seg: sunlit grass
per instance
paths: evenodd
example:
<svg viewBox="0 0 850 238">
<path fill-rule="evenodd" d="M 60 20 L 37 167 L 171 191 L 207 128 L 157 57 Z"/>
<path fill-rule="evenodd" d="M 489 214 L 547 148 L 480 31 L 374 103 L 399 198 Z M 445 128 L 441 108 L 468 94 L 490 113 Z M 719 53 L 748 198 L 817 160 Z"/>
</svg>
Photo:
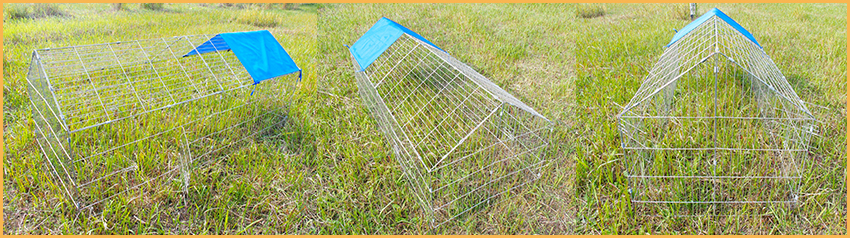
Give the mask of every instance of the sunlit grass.
<svg viewBox="0 0 850 238">
<path fill-rule="evenodd" d="M 272 14 L 280 20 L 275 26 L 260 27 L 235 20 L 238 16 L 260 11 L 260 7 L 251 6 L 239 9 L 223 8 L 213 5 L 187 4 L 164 4 L 161 11 L 142 9 L 139 4 L 127 4 L 127 10 L 118 12 L 112 10 L 110 4 L 57 4 L 58 8 L 67 12 L 69 16 L 11 20 L 4 23 L 4 136 L 5 142 L 4 229 L 7 234 L 47 233 L 119 234 L 253 234 L 298 233 L 304 227 L 301 212 L 306 198 L 300 186 L 305 178 L 304 165 L 317 156 L 314 144 L 310 106 L 314 100 L 316 72 L 315 50 L 317 17 L 313 6 L 301 5 L 300 10 L 289 11 L 274 7 L 263 7 L 262 11 Z M 210 34 L 268 29 L 304 71 L 303 79 L 292 97 L 291 126 L 257 138 L 227 151 L 231 155 L 225 160 L 193 171 L 188 193 L 183 193 L 179 182 L 166 180 L 158 183 L 172 184 L 159 191 L 144 190 L 143 202 L 128 202 L 124 195 L 108 201 L 98 208 L 99 213 L 78 213 L 56 189 L 46 169 L 43 156 L 35 144 L 25 78 L 32 50 L 36 49 L 196 34 Z M 168 146 L 131 148 L 139 159 L 139 166 L 149 172 L 164 168 L 161 156 L 176 153 L 175 138 L 165 137 L 158 142 Z M 122 131 L 120 123 L 113 127 L 102 127 L 106 135 L 117 135 L 113 138 L 79 140 L 89 148 L 107 146 L 109 142 L 132 140 L 135 133 Z M 161 130 L 172 117 L 149 115 L 145 129 Z M 240 118 L 223 118 L 198 131 L 227 127 L 229 123 L 238 122 Z M 212 112 L 211 105 L 200 105 L 181 112 L 202 115 Z M 93 198 L 102 197 L 111 191 L 103 190 L 90 193 Z M 122 153 L 100 162 L 116 161 Z"/>
<path fill-rule="evenodd" d="M 585 32 L 577 35 L 577 73 L 576 90 L 577 114 L 582 122 L 577 128 L 582 135 L 576 163 L 576 188 L 578 203 L 579 233 L 624 234 L 660 233 L 665 234 L 743 233 L 748 234 L 845 234 L 846 196 L 844 172 L 846 163 L 845 117 L 846 59 L 846 4 L 705 4 L 699 3 L 700 14 L 716 6 L 751 32 L 787 78 L 789 82 L 818 119 L 818 136 L 813 137 L 803 171 L 800 207 L 790 213 L 785 209 L 774 209 L 768 206 L 745 206 L 739 211 L 750 215 L 700 219 L 671 217 L 676 213 L 669 210 L 657 211 L 661 217 L 655 218 L 634 215 L 628 191 L 629 186 L 623 173 L 626 167 L 615 115 L 627 104 L 675 31 L 689 22 L 682 17 L 686 4 L 606 4 L 607 14 L 602 17 L 580 20 Z M 750 190 L 728 190 L 732 195 Z M 757 138 L 743 138 L 742 144 Z M 689 143 L 686 141 L 670 141 L 666 143 Z M 729 165 L 742 167 L 744 163 Z"/>
<path fill-rule="evenodd" d="M 572 233 L 572 165 L 573 133 L 568 129 L 571 122 L 573 67 L 573 35 L 574 16 L 571 5 L 555 4 L 353 4 L 349 5 L 330 5 L 320 8 L 319 47 L 322 74 L 319 80 L 316 116 L 318 125 L 317 142 L 322 159 L 317 162 L 315 178 L 308 182 L 316 187 L 310 191 L 316 199 L 307 216 L 316 223 L 315 228 L 319 233 L 365 233 L 414 234 L 434 232 L 441 233 L 502 233 L 559 234 Z M 557 123 L 550 139 L 551 146 L 543 155 L 551 160 L 551 165 L 542 171 L 542 178 L 521 190 L 520 194 L 505 201 L 486 204 L 453 222 L 445 224 L 435 231 L 430 230 L 422 210 L 388 142 L 384 139 L 358 94 L 351 57 L 344 45 L 351 45 L 381 17 L 387 17 L 422 35 L 550 119 Z M 473 204 L 462 201 L 458 208 Z"/>
</svg>

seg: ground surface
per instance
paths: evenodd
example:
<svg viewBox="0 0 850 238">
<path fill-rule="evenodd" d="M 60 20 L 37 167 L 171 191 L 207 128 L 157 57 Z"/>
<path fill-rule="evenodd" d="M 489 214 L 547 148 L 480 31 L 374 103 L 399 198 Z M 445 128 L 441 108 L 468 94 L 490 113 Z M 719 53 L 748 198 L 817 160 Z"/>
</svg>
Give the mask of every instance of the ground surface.
<svg viewBox="0 0 850 238">
<path fill-rule="evenodd" d="M 689 13 L 685 5 L 661 4 L 609 4 L 605 5 L 579 5 L 588 12 L 599 8 L 605 13 L 600 17 L 581 19 L 580 26 L 587 31 L 577 35 L 576 95 L 578 122 L 581 146 L 577 151 L 576 174 L 578 233 L 626 234 L 661 233 L 704 234 L 718 233 L 773 234 L 845 234 L 846 208 L 846 72 L 846 5 L 818 4 L 699 4 L 702 13 L 716 6 L 750 31 L 781 70 L 801 98 L 808 103 L 810 109 L 819 120 L 819 136 L 813 138 L 804 173 L 800 207 L 795 214 L 777 214 L 772 211 L 753 212 L 754 217 L 702 219 L 682 218 L 649 218 L 632 216 L 628 193 L 628 185 L 623 175 L 624 164 L 615 115 L 626 105 L 672 36 L 689 22 L 683 18 Z"/>
</svg>

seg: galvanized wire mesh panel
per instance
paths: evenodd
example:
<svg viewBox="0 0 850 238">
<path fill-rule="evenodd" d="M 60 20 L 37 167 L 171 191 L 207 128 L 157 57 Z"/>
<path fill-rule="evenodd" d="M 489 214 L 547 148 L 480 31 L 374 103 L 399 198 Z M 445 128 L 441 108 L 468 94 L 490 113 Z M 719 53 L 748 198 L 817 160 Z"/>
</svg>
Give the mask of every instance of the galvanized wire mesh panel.
<svg viewBox="0 0 850 238">
<path fill-rule="evenodd" d="M 796 203 L 810 136 L 815 133 L 814 118 L 775 65 L 761 48 L 719 17 L 713 16 L 666 49 L 623 112 L 618 115 L 620 132 L 627 165 L 626 174 L 635 211 L 640 215 L 679 216 L 698 216 L 735 215 L 749 207 L 788 207 Z"/>
<path fill-rule="evenodd" d="M 367 70 L 356 72 L 357 82 L 361 98 L 372 114 L 394 152 L 419 202 L 426 212 L 432 226 L 437 227 L 487 203 L 495 201 L 501 196 L 513 194 L 514 190 L 539 178 L 539 169 L 549 161 L 541 156 L 541 152 L 548 144 L 546 137 L 551 128 L 550 121 L 467 66 L 440 50 L 404 33 Z"/>
<path fill-rule="evenodd" d="M 56 178 L 57 184 L 78 209 L 94 208 L 101 203 L 119 200 L 140 200 L 159 195 L 162 191 L 185 189 L 192 170 L 227 156 L 231 151 L 247 141 L 278 133 L 287 121 L 289 102 L 298 82 L 297 75 L 291 74 L 268 80 L 253 86 L 253 80 L 232 52 L 225 51 L 182 57 L 214 35 L 198 35 L 35 50 L 27 78 L 37 142 L 47 161 L 46 166 Z"/>
</svg>

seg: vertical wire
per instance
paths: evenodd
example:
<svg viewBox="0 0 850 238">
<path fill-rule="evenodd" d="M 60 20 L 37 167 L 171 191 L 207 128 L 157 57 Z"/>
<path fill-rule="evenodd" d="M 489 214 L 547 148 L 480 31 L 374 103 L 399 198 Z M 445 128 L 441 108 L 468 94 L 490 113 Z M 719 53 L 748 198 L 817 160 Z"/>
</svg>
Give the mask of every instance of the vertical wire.
<svg viewBox="0 0 850 238">
<path fill-rule="evenodd" d="M 74 198 L 74 194 L 70 191 L 66 182 L 61 176 L 55 166 L 49 160 L 49 156 L 46 149 L 45 150 L 37 138 L 36 141 L 39 146 L 41 150 L 48 159 L 47 163 L 54 173 L 64 189 L 73 204 L 78 208 L 79 206 Z M 60 156 L 52 146 L 50 146 L 50 143 L 47 138 L 47 135 L 44 134 L 44 129 L 41 128 L 38 123 L 34 123 L 38 131 L 42 136 L 50 149 L 57 158 L 57 160 Z M 61 165 L 65 173 L 66 177 L 68 177 L 68 183 L 71 183 L 71 188 L 74 189 L 76 185 L 74 179 L 70 177 L 70 175 L 64 165 L 60 161 L 60 165 Z M 40 117 L 44 118 L 33 101 L 29 101 L 33 104 L 33 108 L 39 113 Z"/>
<path fill-rule="evenodd" d="M 163 87 L 163 89 L 167 94 L 173 103 L 176 104 L 177 102 L 169 91 L 169 89 L 166 85 L 162 79 L 162 78 L 155 66 L 153 65 L 152 60 L 152 59 L 148 53 L 147 53 L 139 42 L 140 41 L 136 41 L 137 45 L 138 45 L 141 52 L 146 56 L 148 64 L 149 64 L 156 75 L 158 80 L 159 80 Z"/>
<path fill-rule="evenodd" d="M 141 106 L 142 106 L 143 110 L 147 111 L 147 108 L 138 93 L 129 76 L 124 69 L 124 68 L 113 48 L 111 44 L 107 44 L 108 47 L 115 58 L 115 59 L 127 82 L 126 83 L 132 90 L 136 98 Z"/>
<path fill-rule="evenodd" d="M 104 104 L 99 93 L 99 91 L 96 86 L 95 86 L 89 73 L 86 67 L 84 62 L 79 54 L 76 46 L 73 47 L 75 54 L 76 54 L 85 73 L 91 86 L 95 93 L 106 116 L 109 121 L 111 121 L 111 118 L 108 111 L 104 105 Z"/>
<path fill-rule="evenodd" d="M 221 90 L 224 90 L 224 88 L 219 80 L 217 76 L 212 70 L 210 66 L 204 58 L 202 53 L 198 52 L 196 47 L 191 41 L 188 36 L 187 38 L 186 36 L 186 41 L 192 46 L 192 50 L 196 51 L 199 54 L 196 54 L 202 61 L 211 74 Z"/>
<path fill-rule="evenodd" d="M 38 67 L 43 75 L 46 83 L 50 92 L 57 111 L 58 111 L 58 117 L 60 124 L 64 129 L 67 135 L 69 128 L 67 125 L 67 122 L 65 122 L 65 117 L 55 94 L 53 91 L 51 81 L 43 66 L 42 61 L 40 55 L 36 49 L 33 53 L 38 61 Z M 45 102 L 46 105 L 50 103 L 43 97 L 40 92 L 36 91 L 39 95 Z M 55 115 L 56 114 L 51 107 L 47 108 Z"/>
<path fill-rule="evenodd" d="M 718 146 L 717 137 L 717 122 L 718 124 L 717 111 L 719 106 L 717 97 L 718 93 L 718 87 L 719 57 L 715 55 L 713 64 L 714 82 L 714 90 L 713 95 L 714 99 L 713 116 L 713 142 L 714 146 L 712 162 L 712 175 L 717 176 L 716 170 L 718 157 L 717 150 Z M 714 39 L 715 37 L 714 49 L 715 53 L 719 53 L 719 38 L 717 18 L 715 15 L 713 23 L 714 31 Z M 718 185 L 716 179 L 712 179 L 713 186 L 712 193 L 712 200 L 716 202 L 717 200 L 717 189 Z M 716 203 L 711 206 L 716 209 Z"/>
<path fill-rule="evenodd" d="M 230 71 L 232 75 L 234 80 L 236 81 L 237 85 L 241 84 L 243 82 L 240 82 L 235 72 L 232 68 L 228 62 L 224 57 L 221 52 L 217 47 L 215 43 L 216 42 L 213 42 L 211 37 L 208 36 L 210 35 L 204 35 L 209 38 L 210 38 L 209 42 L 210 42 L 214 49 L 214 50 L 221 59 L 225 64 L 226 66 Z"/>
<path fill-rule="evenodd" d="M 166 47 L 170 52 L 175 62 L 180 68 L 186 77 L 186 80 L 195 88 L 196 92 L 203 94 L 205 93 L 200 90 L 195 84 L 193 79 L 188 73 L 182 63 L 181 63 L 171 47 L 171 46 L 163 37 L 162 42 L 166 43 Z"/>
</svg>

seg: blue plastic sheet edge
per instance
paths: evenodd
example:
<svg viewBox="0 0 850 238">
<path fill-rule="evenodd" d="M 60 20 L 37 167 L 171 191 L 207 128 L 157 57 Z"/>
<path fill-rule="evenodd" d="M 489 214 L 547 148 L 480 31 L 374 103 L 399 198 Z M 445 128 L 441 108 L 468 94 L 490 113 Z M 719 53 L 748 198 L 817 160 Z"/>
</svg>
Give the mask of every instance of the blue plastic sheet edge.
<svg viewBox="0 0 850 238">
<path fill-rule="evenodd" d="M 397 40 L 405 33 L 424 42 L 444 52 L 445 51 L 417 33 L 385 17 L 377 21 L 374 25 L 353 44 L 348 49 L 357 62 L 361 71 L 367 68 Z"/>
<path fill-rule="evenodd" d="M 678 31 L 667 45 L 669 47 L 689 33 L 695 29 L 695 28 L 709 19 L 713 16 L 717 16 L 726 22 L 735 29 L 754 43 L 760 48 L 763 48 L 756 40 L 752 34 L 731 18 L 717 8 L 712 9 Z"/>
</svg>

